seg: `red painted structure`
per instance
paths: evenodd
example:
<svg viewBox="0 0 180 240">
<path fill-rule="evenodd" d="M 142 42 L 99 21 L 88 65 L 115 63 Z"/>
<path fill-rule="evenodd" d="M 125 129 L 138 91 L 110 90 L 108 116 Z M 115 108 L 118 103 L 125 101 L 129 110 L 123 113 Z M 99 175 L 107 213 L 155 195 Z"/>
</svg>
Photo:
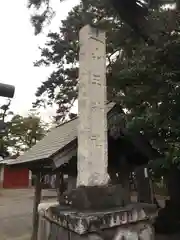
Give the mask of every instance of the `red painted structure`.
<svg viewBox="0 0 180 240">
<path fill-rule="evenodd" d="M 29 170 L 25 168 L 19 169 L 13 168 L 9 168 L 4 165 L 3 168 L 2 174 L 1 187 L 8 189 L 13 188 L 28 188 L 29 186 Z"/>
</svg>

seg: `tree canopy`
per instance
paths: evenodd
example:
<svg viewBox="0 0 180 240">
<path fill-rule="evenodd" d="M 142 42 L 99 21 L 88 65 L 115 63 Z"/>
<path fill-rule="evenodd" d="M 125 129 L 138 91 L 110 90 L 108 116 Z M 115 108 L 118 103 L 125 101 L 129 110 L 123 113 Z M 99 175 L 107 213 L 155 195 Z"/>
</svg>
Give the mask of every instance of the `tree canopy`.
<svg viewBox="0 0 180 240">
<path fill-rule="evenodd" d="M 156 8 L 156 9 L 165 4 L 173 4 L 175 3 L 178 8 L 180 4 L 180 0 L 128 0 L 130 1 L 124 0 L 104 0 L 104 4 L 114 8 L 124 22 L 128 23 L 131 28 L 144 38 L 147 42 L 149 39 L 148 35 L 146 31 L 142 30 L 143 25 L 147 27 L 146 25 L 147 17 L 152 9 Z M 52 0 L 29 0 L 28 5 L 29 8 L 35 8 L 36 14 L 32 15 L 31 21 L 35 28 L 35 34 L 40 33 L 44 25 L 50 23 L 53 17 L 57 10 L 51 7 Z M 81 4 L 82 14 L 83 15 L 82 20 L 84 24 L 89 24 L 93 23 L 92 19 L 89 15 L 89 3 L 93 6 L 93 2 L 91 3 L 87 0 L 80 0 Z M 60 2 L 67 1 L 65 0 L 60 0 Z"/>
<path fill-rule="evenodd" d="M 126 115 L 127 125 L 133 131 L 140 131 L 147 136 L 156 147 L 162 152 L 167 154 L 167 158 L 176 161 L 179 159 L 179 135 L 180 127 L 179 122 L 180 98 L 179 81 L 180 77 L 179 64 L 180 40 L 179 33 L 180 29 L 178 1 L 169 1 L 177 3 L 177 8 L 173 9 L 160 8 L 162 1 L 159 1 L 160 5 L 155 4 L 148 21 L 148 33 L 154 41 L 154 45 L 148 46 L 139 36 L 136 31 L 134 31 L 123 21 L 119 18 L 109 2 L 101 0 L 86 0 L 86 8 L 88 15 L 92 22 L 99 22 L 99 25 L 106 30 L 107 40 L 107 60 L 108 64 L 107 71 L 108 99 L 120 103 L 127 113 Z M 59 32 L 50 32 L 47 37 L 46 46 L 41 48 L 41 58 L 35 62 L 35 66 L 39 67 L 43 65 L 55 67 L 48 79 L 39 87 L 36 94 L 37 98 L 35 106 L 40 106 L 45 100 L 43 97 L 45 93 L 48 95 L 48 105 L 54 102 L 58 105 L 57 116 L 57 120 L 63 118 L 69 111 L 74 102 L 77 98 L 78 82 L 78 57 L 79 45 L 78 38 L 80 28 L 83 26 L 83 10 L 81 4 L 74 7 L 69 13 L 66 19 L 62 21 Z"/>
<path fill-rule="evenodd" d="M 38 115 L 30 111 L 28 116 L 24 117 L 18 114 L 14 114 L 9 108 L 10 108 L 10 104 L 8 103 L 9 104 L 5 104 L 0 107 L 0 120 L 1 124 L 0 135 L 0 156 L 3 157 L 7 157 L 13 155 L 17 155 L 25 151 L 31 147 L 37 141 L 41 140 L 42 138 L 46 133 L 48 129 L 48 125 L 44 123 Z M 35 140 L 33 143 L 33 139 Z"/>
<path fill-rule="evenodd" d="M 43 123 L 39 117 L 35 115 L 29 114 L 28 116 L 24 117 L 20 115 L 16 114 L 18 115 L 14 115 L 8 125 L 9 127 L 8 133 L 9 147 L 11 147 L 13 152 L 17 153 L 21 153 L 27 150 L 34 145 L 38 141 L 42 139 L 46 133 L 47 131 L 47 124 Z"/>
</svg>

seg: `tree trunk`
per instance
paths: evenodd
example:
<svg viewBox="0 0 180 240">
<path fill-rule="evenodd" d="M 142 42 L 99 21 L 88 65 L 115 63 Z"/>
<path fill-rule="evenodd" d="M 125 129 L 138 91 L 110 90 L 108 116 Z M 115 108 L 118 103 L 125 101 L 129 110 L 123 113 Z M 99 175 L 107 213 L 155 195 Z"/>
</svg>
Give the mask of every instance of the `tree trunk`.
<svg viewBox="0 0 180 240">
<path fill-rule="evenodd" d="M 40 171 L 38 172 L 36 172 L 35 177 L 36 175 L 35 182 L 35 191 L 34 198 L 33 215 L 33 227 L 31 240 L 37 240 L 38 232 L 39 219 L 38 210 L 38 206 L 41 200 L 41 175 Z"/>
<path fill-rule="evenodd" d="M 168 178 L 168 190 L 170 201 L 173 206 L 180 206 L 180 171 L 177 167 L 176 165 L 175 165 L 171 167 L 169 171 Z"/>
<path fill-rule="evenodd" d="M 152 188 L 152 184 L 150 179 L 149 179 L 147 167 L 145 166 L 138 166 L 135 171 L 136 175 L 137 189 L 138 198 L 138 202 L 148 203 L 152 204 L 154 202 L 153 200 L 154 198 Z"/>
<path fill-rule="evenodd" d="M 155 222 L 155 228 L 156 232 L 166 234 L 172 234 L 179 233 L 180 231 L 180 216 L 179 212 L 180 202 L 180 170 L 178 169 L 176 165 L 173 165 L 169 170 L 169 172 L 167 180 L 167 184 L 169 196 L 170 200 L 166 200 L 166 202 L 165 207 L 160 210 L 158 214 L 158 216 Z"/>
<path fill-rule="evenodd" d="M 64 191 L 64 180 L 63 173 L 61 172 L 56 172 L 56 180 L 55 185 L 57 186 L 55 186 L 57 193 L 58 202 L 60 202 L 60 199 Z"/>
<path fill-rule="evenodd" d="M 122 186 L 125 191 L 125 195 L 127 195 L 123 197 L 125 197 L 127 202 L 131 202 L 131 194 L 130 183 L 129 179 L 130 175 L 130 168 L 129 164 L 125 161 L 123 162 L 122 160 L 122 163 L 120 167 L 119 178 L 119 182 L 120 182 Z"/>
<path fill-rule="evenodd" d="M 179 12 L 180 8 L 180 0 L 176 0 L 176 8 Z"/>
</svg>

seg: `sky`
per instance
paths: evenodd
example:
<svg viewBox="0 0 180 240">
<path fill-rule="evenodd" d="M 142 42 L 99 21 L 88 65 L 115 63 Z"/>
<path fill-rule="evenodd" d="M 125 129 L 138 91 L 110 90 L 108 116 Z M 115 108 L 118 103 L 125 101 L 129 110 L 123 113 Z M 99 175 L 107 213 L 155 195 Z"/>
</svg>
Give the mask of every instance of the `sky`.
<svg viewBox="0 0 180 240">
<path fill-rule="evenodd" d="M 15 113 L 26 115 L 28 111 L 32 106 L 32 102 L 35 101 L 35 94 L 37 87 L 41 85 L 41 82 L 46 80 L 50 73 L 51 69 L 43 67 L 38 68 L 33 66 L 33 61 L 40 59 L 40 51 L 38 50 L 38 46 L 43 46 L 46 40 L 46 35 L 49 30 L 53 31 L 57 31 L 62 19 L 65 19 L 68 13 L 72 8 L 74 6 L 79 3 L 79 0 L 67 0 L 61 4 L 59 0 L 52 0 L 54 10 L 56 10 L 56 14 L 50 26 L 43 31 L 45 32 L 37 36 L 34 35 L 34 30 L 30 22 L 30 12 L 27 8 L 27 0 L 20 0 L 16 1 L 12 0 L 1 1 L 0 26 L 1 31 L 0 46 L 0 82 L 3 83 L 15 85 L 15 97 L 12 99 L 11 108 Z M 55 110 L 50 108 L 41 112 L 42 117 L 46 120 L 54 114 Z M 5 99 L 0 97 L 0 105 L 4 103 Z"/>
</svg>

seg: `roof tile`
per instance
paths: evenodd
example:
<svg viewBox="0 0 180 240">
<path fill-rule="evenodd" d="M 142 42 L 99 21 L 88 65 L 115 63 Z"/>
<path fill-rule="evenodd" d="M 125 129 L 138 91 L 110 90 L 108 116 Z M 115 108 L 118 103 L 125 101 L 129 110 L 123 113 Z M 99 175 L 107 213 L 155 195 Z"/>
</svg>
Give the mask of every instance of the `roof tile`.
<svg viewBox="0 0 180 240">
<path fill-rule="evenodd" d="M 64 147 L 69 143 L 75 139 L 76 139 L 77 135 L 78 118 L 76 118 L 72 120 L 64 123 L 55 128 L 52 129 L 46 136 L 30 149 L 22 155 L 17 158 L 16 161 L 17 164 L 35 161 L 46 159 L 47 159 Z M 111 102 L 107 104 L 107 112 L 109 112 L 115 105 L 115 103 Z"/>
</svg>

